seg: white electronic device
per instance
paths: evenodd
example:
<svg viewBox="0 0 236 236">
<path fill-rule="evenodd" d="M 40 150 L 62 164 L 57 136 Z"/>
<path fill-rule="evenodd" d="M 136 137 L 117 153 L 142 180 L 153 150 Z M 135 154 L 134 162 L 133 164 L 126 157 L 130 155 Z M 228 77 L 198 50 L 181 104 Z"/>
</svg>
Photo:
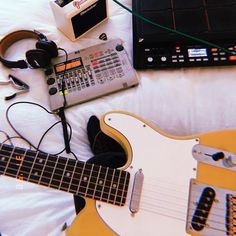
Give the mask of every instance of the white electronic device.
<svg viewBox="0 0 236 236">
<path fill-rule="evenodd" d="M 55 20 L 58 29 L 62 31 L 70 40 L 74 41 L 81 36 L 102 22 L 107 19 L 108 15 L 107 0 L 79 0 L 69 1 L 69 3 L 65 5 L 60 5 L 58 0 L 51 0 L 50 3 Z"/>
<path fill-rule="evenodd" d="M 66 103 L 66 107 L 93 99 L 105 95 L 137 85 L 139 82 L 136 72 L 130 63 L 127 53 L 124 48 L 120 39 L 115 39 L 68 54 L 68 58 L 66 61 L 66 56 L 60 57 L 53 60 L 52 66 L 45 71 L 47 78 L 48 89 L 51 109 L 54 111 L 61 107 Z"/>
</svg>

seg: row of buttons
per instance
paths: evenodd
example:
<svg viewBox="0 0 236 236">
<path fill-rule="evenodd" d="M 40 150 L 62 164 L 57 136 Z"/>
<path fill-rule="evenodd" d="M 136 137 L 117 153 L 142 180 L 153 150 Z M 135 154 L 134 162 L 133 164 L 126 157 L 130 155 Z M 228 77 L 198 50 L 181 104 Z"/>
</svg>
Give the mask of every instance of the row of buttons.
<svg viewBox="0 0 236 236">
<path fill-rule="evenodd" d="M 193 58 L 188 59 L 190 60 L 188 61 L 193 62 L 198 61 L 196 62 L 205 61 L 209 61 L 209 59 L 207 58 L 195 58 L 197 59 Z"/>
<path fill-rule="evenodd" d="M 213 61 L 228 61 L 226 60 L 232 61 L 236 61 L 236 56 L 229 56 L 228 60 L 227 57 L 213 57 Z M 206 62 L 210 60 L 207 58 L 191 58 L 190 57 L 189 62 L 202 62 L 200 61 Z M 181 63 L 185 61 L 184 58 L 185 57 L 180 57 L 172 56 L 172 60 L 170 60 L 174 63 L 181 62 Z M 154 60 L 154 58 L 150 56 L 151 57 L 147 57 L 147 62 L 152 63 Z M 163 56 L 159 59 L 163 62 L 166 62 L 167 61 L 167 57 Z"/>
</svg>

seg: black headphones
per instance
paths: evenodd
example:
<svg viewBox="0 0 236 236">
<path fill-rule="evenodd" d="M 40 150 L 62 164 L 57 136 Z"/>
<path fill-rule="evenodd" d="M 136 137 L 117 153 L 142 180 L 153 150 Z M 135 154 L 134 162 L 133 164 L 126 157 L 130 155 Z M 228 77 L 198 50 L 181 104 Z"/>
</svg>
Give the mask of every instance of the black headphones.
<svg viewBox="0 0 236 236">
<path fill-rule="evenodd" d="M 20 30 L 11 33 L 2 38 L 0 42 L 0 60 L 4 66 L 11 68 L 20 68 L 22 69 L 30 67 L 31 68 L 45 68 L 50 65 L 51 59 L 58 56 L 58 49 L 56 43 L 52 41 L 47 39 L 47 37 L 43 34 L 37 31 L 24 30 Z M 4 55 L 7 49 L 13 44 L 18 41 L 27 38 L 33 38 L 37 40 L 36 45 L 36 49 L 32 49 L 27 51 L 26 54 L 26 60 L 11 61 L 4 59 Z"/>
</svg>

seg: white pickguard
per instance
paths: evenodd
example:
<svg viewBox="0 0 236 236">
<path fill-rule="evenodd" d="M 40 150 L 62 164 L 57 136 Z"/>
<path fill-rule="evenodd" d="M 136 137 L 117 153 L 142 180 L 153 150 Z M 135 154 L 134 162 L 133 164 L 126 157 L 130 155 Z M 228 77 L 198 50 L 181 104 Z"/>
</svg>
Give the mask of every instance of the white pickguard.
<svg viewBox="0 0 236 236">
<path fill-rule="evenodd" d="M 105 123 L 122 134 L 129 142 L 132 149 L 132 163 L 127 169 L 131 174 L 131 178 L 127 201 L 125 207 L 120 207 L 100 202 L 96 202 L 98 212 L 106 224 L 115 232 L 119 235 L 126 236 L 183 236 L 188 234 L 185 232 L 187 211 L 189 186 L 190 178 L 195 177 L 196 162 L 191 155 L 192 147 L 198 142 L 194 139 L 188 140 L 176 140 L 162 135 L 141 121 L 130 115 L 121 113 L 110 113 L 105 116 Z M 131 214 L 129 207 L 130 196 L 132 191 L 133 180 L 134 174 L 141 168 L 144 175 L 144 181 L 141 199 L 140 210 L 134 215 Z"/>
</svg>

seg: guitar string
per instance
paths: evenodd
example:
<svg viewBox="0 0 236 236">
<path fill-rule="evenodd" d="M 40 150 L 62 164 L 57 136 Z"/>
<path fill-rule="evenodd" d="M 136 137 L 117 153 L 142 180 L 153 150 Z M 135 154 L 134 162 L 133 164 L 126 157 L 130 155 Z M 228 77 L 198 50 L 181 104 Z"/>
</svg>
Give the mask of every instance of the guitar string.
<svg viewBox="0 0 236 236">
<path fill-rule="evenodd" d="M 22 163 L 27 163 L 32 164 L 32 166 L 24 166 L 25 168 L 30 169 L 30 168 L 34 169 L 35 164 L 38 166 L 47 167 L 52 169 L 55 168 L 59 170 L 63 171 L 68 168 L 66 167 L 71 167 L 73 169 L 79 170 L 83 170 L 83 168 L 86 168 L 86 165 L 92 165 L 92 164 L 84 162 L 78 162 L 72 159 L 69 159 L 74 162 L 74 165 L 68 165 L 70 164 L 65 165 L 64 163 L 59 163 L 60 165 L 64 165 L 65 167 L 64 169 L 58 167 L 56 168 L 57 164 L 57 162 L 52 160 L 47 160 L 42 158 L 38 158 L 38 156 L 36 159 L 45 161 L 45 163 L 42 163 L 38 162 L 33 165 L 33 164 L 34 156 L 28 156 L 30 155 L 26 156 L 32 158 L 32 163 L 31 161 L 27 161 L 23 159 L 22 158 Z M 0 155 L 5 157 L 9 159 L 9 156 L 12 152 L 11 152 L 7 150 L 0 150 Z M 60 158 L 66 161 L 67 159 L 63 157 L 52 156 L 60 159 Z M 80 163 L 84 166 L 82 167 L 78 166 L 77 165 L 75 169 L 75 165 L 78 163 Z M 74 174 L 75 171 L 68 170 L 65 172 L 68 172 L 72 174 Z M 94 170 L 91 172 L 98 174 L 99 174 L 99 171 Z M 127 173 L 127 171 L 116 169 L 116 170 L 120 172 L 124 171 L 123 172 Z M 48 163 L 55 164 L 54 166 L 48 165 L 46 164 Z M 5 153 L 8 153 L 9 155 L 1 154 L 1 151 Z M 109 174 L 106 176 L 111 177 L 114 175 Z M 123 181 L 125 179 L 122 177 L 119 179 Z M 17 167 L 17 163 L 10 163 L 16 165 Z M 43 172 L 47 173 L 49 173 L 51 172 L 45 171 Z M 16 152 L 13 154 L 18 156 Z M 108 169 L 113 170 L 113 168 L 108 168 L 107 166 Z M 86 178 L 87 177 L 90 176 L 85 174 Z M 4 161 L 5 160 L 1 160 L 0 158 L 0 161 Z M 25 155 L 19 154 L 20 155 L 24 156 Z M 40 170 L 42 169 L 38 169 L 36 170 Z M 97 166 L 99 167 L 98 164 Z M 7 160 L 6 162 L 8 162 Z M 104 168 L 106 168 L 105 166 Z M 71 173 L 72 172 L 74 173 Z"/>
<path fill-rule="evenodd" d="M 155 212 L 153 213 L 155 213 L 159 215 L 162 215 L 167 216 L 171 218 L 178 219 L 182 221 L 185 221 L 183 216 L 183 218 L 176 217 L 172 215 L 173 216 L 169 216 L 165 214 L 161 214 L 161 213 L 157 211 Z M 145 208 L 147 209 L 144 208 L 140 208 L 142 209 L 150 212 L 154 212 L 153 211 L 153 207 L 151 208 L 152 210 Z M 213 227 L 209 227 L 208 225 L 208 228 L 210 228 L 214 229 Z M 216 231 L 218 229 L 216 228 L 215 228 Z M 218 230 L 223 231 L 221 229 Z M 198 223 L 197 221 L 196 223 Z M 225 225 L 224 223 L 223 225 Z M 226 230 L 225 232 L 227 232 Z"/>
<path fill-rule="evenodd" d="M 35 169 L 33 170 L 35 171 L 40 171 L 41 173 L 41 169 L 36 168 L 36 166 L 38 166 L 46 166 L 41 163 L 37 163 L 35 167 L 35 165 L 32 167 L 34 168 L 30 167 L 25 167 L 29 169 L 30 168 Z M 66 173 L 70 173 L 70 174 L 74 175 L 74 171 L 71 172 L 69 169 Z M 52 173 L 48 171 L 44 171 L 44 173 L 46 173 L 50 174 Z M 97 173 L 97 178 L 99 174 L 99 172 L 95 171 L 94 171 L 94 173 Z M 83 174 L 84 177 L 89 177 L 89 175 Z M 56 169 L 59 170 L 64 171 L 64 169 L 58 168 Z M 107 183 L 112 183 L 108 180 L 106 180 Z M 79 170 L 77 169 L 81 170 L 83 169 L 79 167 L 79 168 L 76 169 Z M 48 167 L 52 168 L 54 167 L 50 166 Z M 32 164 L 33 163 L 29 162 L 28 163 Z M 150 192 L 152 191 L 153 193 L 153 190 L 150 190 Z M 25 164 L 27 161 L 24 161 Z M 113 175 L 109 175 L 107 176 L 111 176 Z M 75 178 L 75 180 L 79 180 L 77 179 Z M 172 189 L 173 191 L 173 188 L 169 188 Z M 60 176 L 59 173 L 58 176 Z M 187 185 L 186 188 L 188 188 Z M 73 168 L 74 170 L 74 165 Z M 62 180 L 62 175 L 61 178 Z M 122 179 L 121 177 L 120 179 Z M 184 200 L 186 200 L 185 198 Z M 22 174 L 22 171 L 21 172 Z M 68 177 L 69 179 L 69 176 Z M 147 185 L 148 187 L 148 184 Z M 178 190 L 179 192 L 179 189 Z"/>
<path fill-rule="evenodd" d="M 141 209 L 146 210 L 153 211 L 153 208 L 157 206 L 156 204 L 156 200 L 158 199 L 154 199 L 155 200 L 155 204 L 150 204 L 150 201 L 149 202 L 149 206 L 151 207 L 146 207 L 145 209 L 145 201 L 142 201 L 142 206 L 140 207 Z M 224 208 L 214 207 L 214 210 L 217 211 L 218 214 L 214 213 L 211 212 L 211 216 L 222 217 L 222 210 L 223 211 L 225 212 L 226 209 Z M 187 204 L 183 205 L 185 206 L 182 205 L 183 209 L 184 209 L 184 213 L 179 211 L 177 212 L 186 215 Z M 212 222 L 226 226 L 225 225 L 227 224 L 217 221 L 211 220 L 209 221 L 208 219 L 208 222 Z M 161 213 L 160 212 L 160 208 L 163 209 L 163 200 L 161 199 L 158 200 L 160 200 L 162 205 L 158 208 L 157 214 Z M 197 209 L 197 210 L 195 211 L 204 213 L 209 213 L 209 212 L 202 210 Z M 176 206 L 176 201 L 175 201 L 174 201 L 172 205 Z M 193 211 L 196 209 L 190 208 L 188 209 Z M 145 197 L 142 193 L 142 198 L 146 198 Z M 205 219 L 207 220 L 208 218 L 201 217 L 203 218 L 201 219 Z M 169 208 L 165 208 L 166 210 L 170 210 Z M 150 199 L 149 195 L 148 197 L 149 201 Z M 164 202 L 168 203 L 170 202 L 166 201 Z M 176 200 L 176 196 L 174 196 L 175 199 Z M 196 202 L 192 202 L 190 203 L 194 203 Z M 223 205 L 224 207 L 224 204 L 220 204 Z M 197 190 L 196 193 L 198 193 Z M 184 202 L 187 203 L 187 201 Z M 147 203 L 146 206 L 148 206 Z M 180 219 L 183 217 L 179 218 Z M 166 197 L 165 195 L 164 197 Z M 179 199 L 181 199 L 180 197 Z M 220 210 L 221 212 L 219 212 Z M 198 223 L 197 221 L 196 223 Z M 192 192 L 193 194 L 193 191 Z M 197 202 L 196 203 L 197 205 Z M 171 209 L 172 211 L 172 208 Z"/>
<path fill-rule="evenodd" d="M 61 176 L 61 178 L 62 178 L 62 177 Z"/>
<path fill-rule="evenodd" d="M 57 176 L 59 176 L 61 180 L 59 181 L 62 181 L 64 177 L 70 178 L 70 176 L 63 176 L 59 174 L 57 174 Z M 110 184 L 109 186 L 105 186 L 107 187 L 110 187 L 111 186 L 111 182 L 112 181 L 106 180 L 106 182 Z M 34 167 L 32 168 L 36 171 L 41 171 L 41 169 L 38 169 Z M 59 170 L 63 171 L 66 169 L 57 168 L 57 170 Z M 84 177 L 89 177 L 90 175 L 83 174 Z M 52 173 L 48 171 L 44 171 L 45 174 L 45 172 L 50 174 Z M 152 192 L 153 194 L 153 188 L 152 190 L 148 190 L 148 192 Z M 93 183 L 92 181 L 89 183 L 93 184 L 97 184 L 98 183 Z M 37 165 L 42 165 L 43 167 L 43 164 L 37 163 Z M 74 178 L 72 179 L 77 180 L 78 180 L 80 179 Z M 183 199 L 181 200 L 187 201 L 187 199 Z M 69 173 L 72 171 L 67 171 L 66 174 L 67 172 Z M 173 192 L 173 188 L 169 188 L 172 190 Z M 51 168 L 54 168 L 50 166 L 48 166 Z M 29 173 L 25 172 L 24 173 L 28 174 Z M 29 168 L 31 167 L 27 167 L 25 168 Z M 46 177 L 49 179 L 51 178 Z M 122 191 L 121 189 L 118 190 Z M 30 162 L 29 162 L 29 163 L 33 164 Z M 81 168 L 80 168 L 81 170 L 83 169 Z M 96 172 L 96 173 L 100 174 L 97 172 Z M 147 183 L 146 187 L 148 185 Z M 179 191 L 179 189 L 176 190 Z M 142 196 L 145 197 L 145 195 Z M 20 171 L 21 172 L 22 174 L 22 171 Z M 73 172 L 72 175 L 74 174 Z M 58 181 L 60 180 L 55 180 Z M 154 192 L 157 193 L 159 192 Z M 7 155 L 6 157 L 8 157 Z M 12 170 L 14 170 L 13 168 Z M 56 173 L 54 174 L 56 175 Z M 73 183 L 72 185 L 74 185 Z M 160 189 L 159 187 L 158 189 Z M 98 175 L 97 176 L 98 178 Z M 186 187 L 187 189 L 187 186 Z"/>
<path fill-rule="evenodd" d="M 182 203 L 175 200 L 174 202 L 174 200 L 171 202 L 167 200 L 160 199 L 156 199 L 155 202 L 150 201 L 150 198 L 146 198 L 142 196 L 142 200 L 141 204 L 140 209 L 153 210 L 154 208 L 159 209 L 155 212 L 160 212 L 160 208 L 162 211 L 163 209 L 173 211 L 173 210 L 172 206 L 176 208 L 174 211 L 175 212 L 186 215 L 186 209 L 187 209 L 190 211 L 195 211 L 195 210 L 195 208 L 191 207 L 188 208 L 187 205 L 188 205 L 188 201 L 186 201 L 183 205 Z M 221 208 L 218 207 L 214 207 L 214 211 L 218 213 L 211 213 L 211 216 L 220 217 L 222 217 L 223 211 L 224 213 L 226 209 L 225 208 L 221 206 Z M 210 211 L 211 210 L 207 211 L 202 209 L 197 209 L 196 211 L 199 212 L 206 214 L 204 213 L 209 213 Z M 196 202 L 194 201 L 192 201 L 190 203 L 192 207 Z M 147 199 L 148 199 L 148 201 L 144 201 Z M 203 206 L 202 203 L 201 206 Z M 176 207 L 177 205 L 178 207 L 178 208 Z"/>
<path fill-rule="evenodd" d="M 26 154 L 28 155 L 22 155 L 22 153 L 17 153 L 20 151 L 25 151 L 25 149 L 20 148 L 16 148 L 13 154 L 17 156 L 20 156 L 32 158 L 32 162 L 24 160 L 24 157 L 22 161 L 25 163 L 28 163 L 33 164 L 33 162 L 36 156 L 39 161 L 43 161 L 47 163 L 46 164 L 42 162 L 43 163 L 37 163 L 37 165 L 45 165 L 45 167 L 54 168 L 56 167 L 54 166 L 47 165 L 47 164 L 51 163 L 52 164 L 56 164 L 56 161 L 48 159 L 49 160 L 46 160 L 46 156 L 37 157 L 40 155 L 38 154 L 45 155 L 47 154 L 30 150 L 29 151 L 34 153 L 32 154 L 27 154 L 27 151 Z M 64 167 L 71 167 L 73 170 L 77 163 L 82 163 L 80 164 L 85 165 L 89 163 L 77 161 L 72 159 L 70 159 L 73 163 L 74 161 L 73 165 L 68 164 Z M 7 150 L 3 150 L 0 146 L 0 154 L 1 152 L 8 153 L 9 155 L 5 155 L 8 159 L 10 154 L 12 154 L 12 151 Z M 49 155 L 56 158 L 60 158 L 66 161 L 67 159 L 67 158 L 59 156 L 51 155 Z M 76 166 L 79 167 L 75 169 L 83 170 L 82 169 L 83 167 Z M 123 171 L 127 172 L 126 170 L 116 169 L 119 171 Z M 93 173 L 98 173 L 98 171 L 94 170 Z M 65 171 L 63 170 L 65 169 L 58 168 L 56 169 L 61 170 Z M 113 176 L 108 174 L 109 178 Z M 67 172 L 71 172 L 69 169 Z M 120 179 L 123 180 L 122 176 Z M 63 163 L 60 165 L 64 165 Z M 30 168 L 32 167 L 28 167 L 26 168 Z M 2 146 L 5 147 L 7 146 Z"/>
<path fill-rule="evenodd" d="M 189 207 L 189 208 L 186 206 L 182 206 L 182 210 L 181 208 L 174 210 L 172 209 L 174 208 L 170 208 L 171 206 L 172 205 L 168 206 L 170 207 L 166 206 L 164 208 L 163 204 L 164 202 L 162 199 L 161 202 L 162 205 L 158 205 L 150 203 L 151 202 L 147 203 L 146 202 L 141 204 L 140 209 L 147 210 L 151 210 L 156 209 L 156 211 L 154 212 L 160 213 L 160 210 L 169 210 L 170 212 L 174 212 L 182 215 L 186 215 L 187 208 L 188 210 L 189 211 L 194 211 L 195 213 L 195 210 L 199 213 L 203 213 L 205 214 L 210 212 L 210 209 L 209 211 L 205 211 L 201 209 L 196 209 Z M 222 217 L 222 213 L 223 209 L 216 209 L 216 207 L 214 207 L 214 211 L 216 211 L 219 213 L 212 213 L 211 211 L 211 216 L 217 217 L 221 218 Z M 175 208 L 176 206 L 176 202 L 172 202 L 172 204 Z M 209 218 L 207 217 L 201 217 L 201 219 L 203 219 L 207 220 Z M 222 223 L 220 222 L 219 222 L 211 220 L 211 222 L 216 222 L 220 224 Z M 169 203 L 168 200 L 167 203 Z M 225 212 L 225 209 L 224 210 Z M 219 212 L 220 211 L 222 212 Z M 225 223 L 224 224 L 225 226 Z"/>
<path fill-rule="evenodd" d="M 171 218 L 180 220 L 185 222 L 186 220 L 186 212 L 179 212 L 175 211 L 175 212 L 180 213 L 182 214 L 178 215 L 175 216 L 171 214 L 174 211 L 171 209 L 170 214 L 166 213 L 166 212 L 164 213 L 160 211 L 160 208 L 153 208 L 153 206 L 150 208 L 146 208 L 140 207 L 140 209 L 159 215 Z M 224 221 L 224 223 L 214 220 L 209 220 L 208 218 L 202 217 L 201 219 L 203 220 L 204 218 L 207 222 L 208 226 L 208 228 L 214 228 L 210 226 L 209 227 L 209 223 L 214 223 L 218 225 L 223 227 L 232 225 L 230 224 L 226 224 Z M 197 223 L 195 224 L 201 225 L 205 227 L 205 225 L 195 221 L 192 220 L 187 223 Z M 170 209 L 161 207 L 161 210 L 165 209 L 166 210 L 170 210 Z M 218 216 L 222 218 L 222 215 L 220 215 Z M 218 229 L 222 231 L 222 229 L 220 228 Z M 217 230 L 217 228 L 214 229 Z M 227 232 L 229 231 L 224 231 Z"/>
<path fill-rule="evenodd" d="M 145 198 L 145 195 L 142 196 L 143 198 Z M 150 197 L 147 199 L 150 200 Z M 62 176 L 60 176 L 62 180 Z M 181 207 L 183 207 L 183 205 Z M 12 176 L 15 177 L 15 176 Z M 150 201 L 147 201 L 150 202 Z M 149 204 L 150 205 L 150 203 Z M 69 184 L 69 183 L 68 183 Z M 76 185 L 77 186 L 77 185 Z M 110 187 L 110 186 L 109 186 Z M 172 196 L 172 195 L 171 195 Z M 166 197 L 166 196 L 165 196 Z M 128 199 L 127 199 L 128 200 Z M 155 200 L 156 200 L 156 199 Z M 181 199 L 182 200 L 182 199 Z M 186 199 L 185 200 L 186 200 Z M 185 202 L 186 202 L 186 201 Z M 185 208 L 186 208 L 186 207 Z"/>
<path fill-rule="evenodd" d="M 35 170 L 41 171 L 41 169 L 33 168 Z M 43 166 L 43 164 L 37 163 L 38 167 L 39 165 Z M 61 170 L 64 171 L 64 169 L 58 168 L 57 169 L 57 170 Z M 148 190 L 151 192 L 153 192 L 153 188 L 152 190 Z M 70 171 L 66 171 L 70 173 L 72 171 L 68 170 Z M 45 172 L 50 173 L 52 172 L 45 171 Z M 57 175 L 61 177 L 61 178 L 62 180 L 62 176 L 60 176 L 59 174 Z M 89 177 L 89 175 L 85 175 L 85 174 L 83 175 Z M 106 182 L 110 183 L 112 182 L 108 181 Z M 27 167 L 25 168 L 29 168 L 31 167 Z M 29 163 L 33 164 L 30 162 L 29 162 Z M 52 168 L 51 165 L 50 168 Z M 68 176 L 67 176 L 68 178 L 70 177 Z M 187 188 L 187 187 L 188 186 L 184 187 Z M 174 189 L 172 188 L 171 188 L 172 190 Z M 80 167 L 79 169 L 81 169 Z M 98 173 L 97 171 L 96 173 Z M 64 177 L 66 177 L 65 175 Z M 98 175 L 97 176 L 98 178 Z M 179 192 L 179 189 L 178 190 Z"/>
<path fill-rule="evenodd" d="M 94 199 L 106 202 L 114 202 L 114 204 L 117 203 L 122 202 L 120 201 L 115 199 L 113 200 L 108 197 L 107 198 L 103 197 L 102 196 L 103 194 L 107 194 L 117 197 L 116 195 L 109 192 L 102 191 L 96 190 L 96 194 L 98 192 L 102 193 L 101 194 L 101 196 L 100 196 L 96 196 L 94 192 L 94 194 L 91 194 L 87 193 L 86 197 L 90 198 L 94 198 Z M 50 187 L 57 190 L 65 192 L 69 192 L 73 194 L 82 194 L 80 195 L 84 196 L 84 192 L 78 191 L 80 190 L 73 190 L 73 192 L 68 191 L 68 188 L 64 187 L 62 187 L 58 188 L 58 185 L 50 184 Z M 31 182 L 29 183 L 37 184 L 44 187 L 49 187 L 48 183 L 41 181 L 40 184 L 36 182 L 30 181 Z M 20 181 L 23 181 L 22 180 L 18 178 L 15 178 L 15 175 L 9 174 L 4 176 L 12 178 L 19 180 Z M 88 188 L 86 189 L 90 190 L 95 191 L 94 189 Z M 25 180 L 23 180 L 25 182 L 30 182 L 26 180 Z M 73 185 L 77 187 L 79 186 L 77 185 Z M 81 186 L 83 187 L 81 188 L 87 188 L 85 187 Z M 95 198 L 98 197 L 99 199 Z M 120 197 L 119 195 L 118 197 Z M 45 184 L 47 185 L 44 185 Z M 54 187 L 56 188 L 53 188 Z"/>
<path fill-rule="evenodd" d="M 151 211 L 153 212 L 153 205 L 150 209 L 148 208 L 143 207 L 141 208 L 140 209 L 148 211 L 150 211 L 151 208 L 152 210 Z M 207 222 L 212 222 L 220 224 L 220 223 L 224 225 L 227 225 L 225 224 L 220 222 L 212 221 L 213 220 Z M 159 215 L 164 215 L 159 212 L 159 211 L 155 211 L 155 213 Z M 172 215 L 173 216 L 169 216 L 173 218 L 177 218 L 179 217 L 176 217 Z M 164 205 L 159 206 L 163 209 L 164 209 L 163 206 Z M 222 215 L 219 215 L 220 218 Z M 124 204 L 127 205 L 128 207 L 128 204 Z M 155 205 L 154 205 L 155 207 L 157 206 Z M 185 214 L 185 213 L 186 212 L 182 213 Z M 182 219 L 182 218 L 178 218 L 180 219 Z M 63 189 L 58 189 L 61 190 Z M 197 221 L 196 223 L 198 223 Z M 176 206 L 176 203 L 175 204 Z"/>
<path fill-rule="evenodd" d="M 188 225 L 192 225 L 190 224 L 195 223 L 199 225 L 200 226 L 206 227 L 206 225 L 195 221 L 188 221 L 186 222 L 186 217 L 184 216 L 180 216 L 182 217 L 178 216 L 169 215 L 166 213 L 162 213 L 155 211 L 154 212 L 152 207 L 151 209 L 139 208 L 141 209 L 148 212 L 156 214 L 162 216 L 170 218 L 181 221 L 187 223 Z M 213 227 L 208 224 L 207 225 L 207 229 L 211 229 L 217 231 L 227 233 L 225 234 L 229 235 L 227 234 L 232 232 L 229 230 L 224 230 L 221 228 L 219 228 Z M 226 226 L 230 226 L 229 224 L 225 224 L 220 222 L 216 222 L 212 220 L 211 221 L 207 221 L 207 222 L 211 222 L 215 223 L 219 225 L 219 224 L 225 227 Z"/>
<path fill-rule="evenodd" d="M 71 172 L 71 170 L 66 171 L 71 174 L 73 175 L 75 173 L 73 173 L 75 171 L 72 171 L 72 173 Z M 36 171 L 41 171 L 41 169 L 37 169 L 34 167 L 33 169 Z M 39 166 L 41 166 L 39 165 L 43 166 L 43 164 L 39 163 L 36 164 Z M 64 169 L 58 168 L 57 169 L 57 170 L 61 170 L 64 171 Z M 96 171 L 93 172 L 97 173 L 97 178 L 99 173 Z M 84 174 L 84 176 L 89 177 L 89 175 Z M 149 190 L 149 192 L 153 192 L 153 188 L 152 190 Z M 50 174 L 51 174 L 51 172 L 45 171 L 46 172 Z M 82 170 L 82 168 L 77 168 L 78 171 L 78 169 Z M 185 189 L 186 189 L 188 188 L 186 184 Z M 173 187 L 172 187 L 169 189 L 173 190 Z M 107 180 L 108 183 L 111 183 L 109 182 L 111 181 Z M 54 167 L 50 166 L 48 167 L 52 168 Z M 31 167 L 27 167 L 25 168 L 29 168 Z M 28 163 L 32 164 L 31 162 Z M 145 185 L 147 186 L 150 184 Z M 185 199 L 184 199 L 185 201 L 187 200 Z M 73 168 L 74 170 L 74 165 Z M 179 192 L 179 187 L 178 190 Z M 58 175 L 59 177 L 59 174 Z M 62 176 L 61 177 L 62 179 Z"/>
<path fill-rule="evenodd" d="M 70 185 L 70 179 L 69 182 L 63 181 L 63 179 L 66 178 L 72 178 L 68 176 L 55 173 L 52 175 L 60 177 L 60 180 L 54 178 L 54 181 L 61 182 L 62 182 L 71 186 L 75 186 L 75 187 L 79 186 L 77 184 L 73 184 L 73 181 Z M 104 186 L 110 189 L 114 189 L 114 188 L 111 184 L 116 182 L 112 182 L 106 179 L 104 182 L 105 182 Z M 87 187 L 81 186 L 79 187 L 86 188 L 89 190 L 95 190 L 90 188 L 89 187 L 90 184 L 99 185 L 99 183 L 90 181 L 91 182 L 87 182 Z M 11 173 L 7 173 L 6 176 L 13 177 L 18 179 L 23 177 L 24 178 L 23 176 L 16 176 L 16 175 Z M 87 177 L 89 180 L 90 175 L 84 174 L 79 178 L 73 178 L 73 180 L 76 180 L 78 181 L 83 178 L 82 177 Z M 123 193 L 121 194 L 128 192 L 124 190 L 123 183 L 120 190 L 118 187 L 118 191 L 120 191 Z M 35 168 L 35 163 L 32 169 L 33 169 L 36 171 L 42 171 L 42 169 Z M 20 174 L 27 174 L 27 176 L 29 172 L 27 172 L 20 170 Z M 42 178 L 49 180 L 51 180 L 52 179 L 47 176 L 43 176 Z M 11 170 L 15 171 L 16 169 L 9 167 L 8 166 L 7 170 Z M 45 171 L 42 173 L 47 173 L 52 174 L 52 172 L 47 171 L 43 170 Z M 41 185 L 45 184 L 49 184 L 42 181 L 41 182 L 39 181 L 41 184 Z M 40 178 L 41 175 L 34 175 L 34 178 L 36 177 Z M 33 179 L 30 181 L 30 178 L 29 181 L 25 180 L 25 181 L 30 182 L 32 181 L 36 181 L 38 180 Z M 2 160 L 0 161 L 4 163 L 8 163 L 8 161 L 4 161 Z M 64 169 L 57 168 L 57 170 L 59 170 L 63 171 Z M 108 194 L 108 192 L 104 192 L 103 190 L 103 193 Z M 1 156 L 5 157 L 9 157 L 7 156 L 1 155 Z M 50 185 L 50 186 L 55 187 L 55 185 Z M 102 192 L 98 190 L 97 190 L 96 192 Z M 77 191 L 76 191 L 75 193 L 81 193 Z M 29 168 L 30 170 L 30 166 L 25 168 Z M 76 174 L 77 173 L 73 173 L 72 175 Z M 113 195 L 115 194 L 111 194 L 109 195 Z M 30 162 L 31 164 L 33 163 L 31 162 Z M 66 188 L 62 189 L 65 190 L 65 189 Z M 69 189 L 68 189 L 69 191 L 71 190 Z M 41 164 L 36 164 L 39 165 Z M 48 186 L 49 188 L 49 185 L 47 185 Z M 107 184 L 108 182 L 108 186 Z"/>
<path fill-rule="evenodd" d="M 141 209 L 146 210 L 150 211 L 148 208 L 143 208 Z M 157 212 L 155 212 L 158 214 L 161 214 Z M 174 218 L 176 218 L 175 216 Z M 172 217 L 173 219 L 173 216 Z M 224 223 L 224 225 L 225 225 L 225 224 Z"/>
<path fill-rule="evenodd" d="M 27 157 L 34 159 L 35 157 L 35 153 L 36 155 L 40 154 L 42 155 L 44 154 L 39 152 L 39 153 L 35 151 L 31 151 L 31 152 L 35 152 L 31 155 L 31 154 L 29 155 L 28 153 Z M 22 156 L 22 153 L 17 153 L 17 151 L 22 151 L 25 149 L 20 148 L 16 148 L 14 152 L 15 156 L 16 155 Z M 77 163 L 80 163 L 84 165 L 84 162 L 77 162 L 73 160 L 71 161 L 74 161 L 73 165 L 67 164 L 67 167 L 70 167 L 74 169 L 74 165 Z M 39 160 L 45 161 L 46 157 L 44 156 L 43 156 L 39 158 L 37 157 Z M 53 161 L 49 159 L 46 164 L 49 164 L 47 163 L 52 163 L 56 164 L 55 161 Z M 12 151 L 6 150 L 1 150 L 4 152 L 9 153 Z M 58 158 L 57 156 L 53 155 L 50 155 L 56 158 Z M 58 157 L 64 159 L 65 160 L 67 159 L 63 157 Z M 108 174 L 108 177 L 112 177 L 113 176 Z M 48 166 L 46 165 L 46 167 L 47 167 L 54 168 L 50 166 Z M 93 171 L 93 173 L 97 173 L 97 171 Z M 37 165 L 40 165 L 40 163 L 37 163 Z M 77 169 L 81 169 L 79 166 Z M 69 169 L 68 172 L 71 172 Z M 121 179 L 122 180 L 123 180 L 122 176 Z M 124 171 L 126 170 L 121 170 L 123 171 Z M 24 162 L 26 162 L 25 160 Z M 57 169 L 59 169 L 58 167 Z M 120 170 L 122 169 L 118 169 Z M 43 163 L 42 164 L 43 166 Z"/>
<path fill-rule="evenodd" d="M 141 210 L 153 213 L 158 215 L 163 216 L 182 221 L 186 222 L 186 210 L 187 208 L 185 206 L 185 212 L 176 211 L 174 212 L 172 208 L 171 209 L 161 206 L 158 208 L 151 206 L 150 208 L 140 207 Z M 223 230 L 221 229 L 223 228 L 218 228 L 210 226 L 209 224 L 213 223 L 217 225 L 220 227 L 232 226 L 232 224 L 215 220 L 211 219 L 209 221 L 208 217 L 201 217 L 201 220 L 206 220 L 207 223 L 207 228 L 211 228 L 215 230 L 226 232 L 230 232 L 231 231 Z M 190 224 L 191 222 L 191 224 L 195 223 L 197 224 L 205 227 L 206 225 L 192 220 L 187 222 Z M 216 215 L 220 218 L 222 218 L 222 214 L 220 215 Z M 167 212 L 166 214 L 166 210 L 169 210 L 169 215 Z M 177 213 L 177 215 L 173 215 L 173 212 L 176 213 Z M 165 213 L 161 211 L 165 210 L 165 212 Z M 213 215 L 215 214 L 211 214 L 211 216 Z M 175 203 L 174 205 L 176 205 Z"/>
</svg>

